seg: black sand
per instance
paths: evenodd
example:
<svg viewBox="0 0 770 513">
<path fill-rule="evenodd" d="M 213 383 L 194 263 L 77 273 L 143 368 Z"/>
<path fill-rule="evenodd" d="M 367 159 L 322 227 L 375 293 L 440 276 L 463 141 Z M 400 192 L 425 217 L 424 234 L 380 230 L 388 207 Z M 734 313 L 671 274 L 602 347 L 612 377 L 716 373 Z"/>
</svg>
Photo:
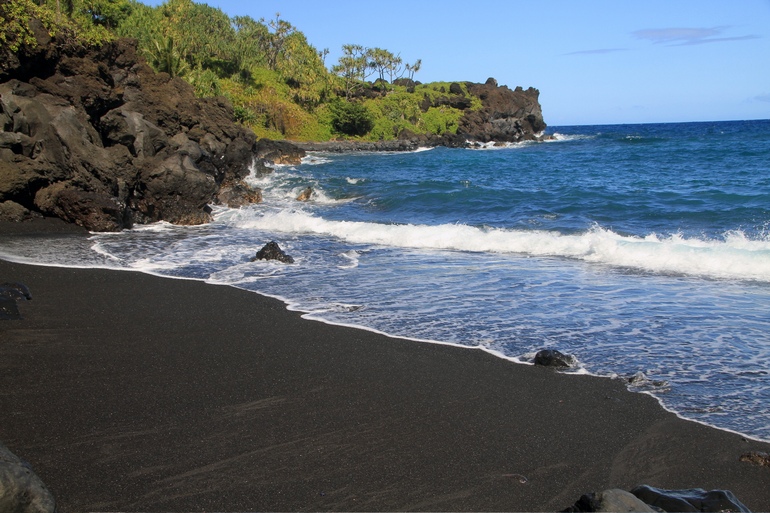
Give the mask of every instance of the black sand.
<svg viewBox="0 0 770 513">
<path fill-rule="evenodd" d="M 144 511 L 345 510 L 496 510 L 554 511 L 570 506 L 583 493 L 645 484 L 666 488 L 729 489 L 753 511 L 770 511 L 770 469 L 739 461 L 739 456 L 749 450 L 770 451 L 770 446 L 675 417 L 649 396 L 627 392 L 620 381 L 558 374 L 548 369 L 512 364 L 479 351 L 393 339 L 367 332 L 303 320 L 278 301 L 230 288 L 127 272 L 36 267 L 0 262 L 0 282 L 19 281 L 29 286 L 34 300 L 18 305 L 24 319 L 0 322 L 0 440 L 32 465 L 57 498 L 61 511 L 102 510 Z"/>
</svg>

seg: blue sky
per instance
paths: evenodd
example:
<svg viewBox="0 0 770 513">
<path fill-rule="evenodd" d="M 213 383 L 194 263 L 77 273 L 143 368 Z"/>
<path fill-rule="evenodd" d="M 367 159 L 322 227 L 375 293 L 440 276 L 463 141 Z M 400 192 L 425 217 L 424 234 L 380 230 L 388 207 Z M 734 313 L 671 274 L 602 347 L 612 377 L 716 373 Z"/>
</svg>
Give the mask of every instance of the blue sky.
<svg viewBox="0 0 770 513">
<path fill-rule="evenodd" d="M 212 0 L 203 2 L 220 8 L 230 15 L 248 15 L 257 19 L 274 17 L 276 13 L 302 31 L 317 49 L 329 48 L 328 67 L 337 62 L 343 44 L 353 43 L 368 47 L 381 47 L 400 54 L 407 63 L 422 58 L 422 69 L 414 78 L 421 81 L 483 81 L 492 76 L 502 85 L 539 88 L 545 121 L 550 125 L 770 119 L 770 0 L 584 0 L 517 1 L 389 0 L 383 2 L 283 0 Z"/>
</svg>

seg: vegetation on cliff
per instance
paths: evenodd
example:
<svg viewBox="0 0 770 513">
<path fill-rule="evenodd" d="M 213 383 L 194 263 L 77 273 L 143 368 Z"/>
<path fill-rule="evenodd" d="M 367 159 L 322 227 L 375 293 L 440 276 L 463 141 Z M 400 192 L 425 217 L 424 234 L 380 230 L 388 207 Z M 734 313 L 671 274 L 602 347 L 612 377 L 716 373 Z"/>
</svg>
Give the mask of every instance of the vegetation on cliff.
<svg viewBox="0 0 770 513">
<path fill-rule="evenodd" d="M 258 137 L 297 140 L 325 140 L 349 137 L 365 140 L 391 140 L 405 135 L 431 137 L 457 133 L 464 114 L 482 109 L 482 100 L 470 92 L 467 84 L 434 83 L 421 84 L 412 80 L 421 67 L 421 60 L 408 64 L 397 54 L 381 48 L 367 48 L 353 44 L 345 45 L 339 62 L 327 68 L 328 50 L 318 50 L 309 43 L 303 33 L 278 14 L 272 19 L 256 20 L 247 16 L 230 17 L 220 9 L 190 0 L 168 0 L 155 8 L 134 0 L 4 0 L 0 5 L 0 49 L 4 55 L 24 50 L 25 45 L 35 45 L 33 21 L 57 40 L 68 45 L 95 46 L 118 37 L 136 38 L 140 52 L 154 69 L 185 80 L 192 85 L 199 97 L 226 96 L 232 103 L 236 120 L 253 130 Z"/>
</svg>

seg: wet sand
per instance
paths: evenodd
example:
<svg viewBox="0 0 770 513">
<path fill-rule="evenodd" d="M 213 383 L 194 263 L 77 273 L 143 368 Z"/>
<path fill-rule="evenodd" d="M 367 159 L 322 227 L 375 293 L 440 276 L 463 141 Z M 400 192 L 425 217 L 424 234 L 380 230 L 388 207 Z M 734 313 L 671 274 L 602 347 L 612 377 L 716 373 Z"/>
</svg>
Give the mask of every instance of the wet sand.
<svg viewBox="0 0 770 513">
<path fill-rule="evenodd" d="M 770 445 L 681 419 L 663 410 L 652 396 L 628 392 L 619 380 L 559 374 L 549 369 L 510 363 L 480 351 L 395 339 L 369 332 L 305 320 L 276 300 L 232 288 L 129 272 L 29 266 L 0 261 L 0 282 L 20 281 L 29 287 L 34 300 L 18 304 L 23 319 L 0 321 L 0 440 L 31 465 L 56 496 L 61 511 L 110 510 L 135 511 L 462 510 L 555 511 L 571 506 L 583 493 L 646 484 L 669 489 L 698 488 L 731 490 L 752 511 L 770 511 L 770 469 L 738 461 L 744 451 L 770 451 Z"/>
</svg>

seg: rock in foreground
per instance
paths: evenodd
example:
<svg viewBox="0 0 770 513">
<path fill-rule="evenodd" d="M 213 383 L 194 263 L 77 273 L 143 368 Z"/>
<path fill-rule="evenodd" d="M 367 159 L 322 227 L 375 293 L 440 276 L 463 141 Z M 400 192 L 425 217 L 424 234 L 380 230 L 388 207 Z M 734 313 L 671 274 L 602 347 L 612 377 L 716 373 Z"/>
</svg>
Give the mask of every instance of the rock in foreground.
<svg viewBox="0 0 770 513">
<path fill-rule="evenodd" d="M 750 513 L 749 509 L 738 500 L 730 491 L 720 490 L 706 491 L 702 489 L 668 490 L 656 488 L 646 485 L 641 485 L 628 492 L 616 489 L 606 490 L 602 492 L 585 494 L 573 505 L 563 511 L 568 512 L 693 512 L 729 512 Z"/>
<path fill-rule="evenodd" d="M 55 511 L 55 499 L 45 485 L 28 464 L 19 458 L 0 442 L 0 512 L 27 513 L 51 513 Z"/>
<path fill-rule="evenodd" d="M 568 368 L 574 366 L 577 360 L 573 355 L 565 354 L 557 350 L 547 349 L 542 349 L 536 354 L 534 360 L 535 365 L 563 368 Z"/>
</svg>

